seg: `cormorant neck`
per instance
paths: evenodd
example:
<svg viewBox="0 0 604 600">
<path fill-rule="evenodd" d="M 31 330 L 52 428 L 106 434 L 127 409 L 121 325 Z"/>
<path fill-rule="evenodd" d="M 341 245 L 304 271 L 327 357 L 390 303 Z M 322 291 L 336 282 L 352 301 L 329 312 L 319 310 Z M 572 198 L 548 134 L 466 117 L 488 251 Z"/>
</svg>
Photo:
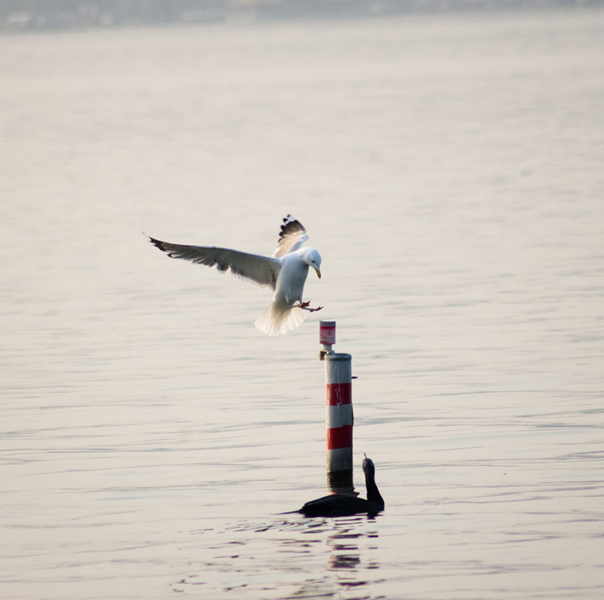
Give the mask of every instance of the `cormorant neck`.
<svg viewBox="0 0 604 600">
<path fill-rule="evenodd" d="M 378 505 L 383 509 L 384 507 L 384 501 L 380 494 L 380 493 L 373 477 L 366 477 L 367 500 L 374 503 Z"/>
</svg>

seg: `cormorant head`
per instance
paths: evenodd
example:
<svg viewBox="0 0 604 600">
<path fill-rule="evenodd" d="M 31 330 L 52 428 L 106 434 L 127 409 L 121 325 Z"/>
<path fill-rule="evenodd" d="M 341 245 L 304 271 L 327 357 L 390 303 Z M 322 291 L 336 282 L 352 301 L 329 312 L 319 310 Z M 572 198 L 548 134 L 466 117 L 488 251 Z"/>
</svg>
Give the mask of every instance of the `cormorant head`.
<svg viewBox="0 0 604 600">
<path fill-rule="evenodd" d="M 362 466 L 365 476 L 365 477 L 374 478 L 375 474 L 375 467 L 373 461 L 365 455 L 365 457 L 363 461 Z"/>
</svg>

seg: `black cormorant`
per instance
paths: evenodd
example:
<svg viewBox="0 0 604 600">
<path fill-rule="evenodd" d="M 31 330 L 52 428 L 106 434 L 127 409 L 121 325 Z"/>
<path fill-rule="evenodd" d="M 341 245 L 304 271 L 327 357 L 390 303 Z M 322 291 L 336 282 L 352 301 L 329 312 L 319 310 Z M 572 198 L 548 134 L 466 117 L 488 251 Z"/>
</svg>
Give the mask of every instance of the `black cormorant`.
<svg viewBox="0 0 604 600">
<path fill-rule="evenodd" d="M 384 501 L 375 482 L 375 467 L 373 461 L 365 456 L 362 466 L 364 470 L 367 493 L 367 500 L 344 494 L 332 494 L 306 503 L 298 512 L 307 517 L 326 517 L 349 516 L 357 514 L 367 513 L 369 516 L 373 516 L 383 510 L 385 505 Z"/>
</svg>

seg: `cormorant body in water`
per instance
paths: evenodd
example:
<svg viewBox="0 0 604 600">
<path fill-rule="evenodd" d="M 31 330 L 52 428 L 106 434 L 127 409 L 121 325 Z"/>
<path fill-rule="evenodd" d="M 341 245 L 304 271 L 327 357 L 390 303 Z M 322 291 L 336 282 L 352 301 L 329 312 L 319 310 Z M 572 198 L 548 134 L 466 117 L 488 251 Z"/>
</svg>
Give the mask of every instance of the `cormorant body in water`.
<svg viewBox="0 0 604 600">
<path fill-rule="evenodd" d="M 383 510 L 385 505 L 384 501 L 375 482 L 375 467 L 373 461 L 365 456 L 362 466 L 364 470 L 367 493 L 367 500 L 344 494 L 332 494 L 306 503 L 298 512 L 307 517 L 326 517 L 349 516 L 357 514 L 367 513 L 369 516 L 373 516 Z"/>
</svg>

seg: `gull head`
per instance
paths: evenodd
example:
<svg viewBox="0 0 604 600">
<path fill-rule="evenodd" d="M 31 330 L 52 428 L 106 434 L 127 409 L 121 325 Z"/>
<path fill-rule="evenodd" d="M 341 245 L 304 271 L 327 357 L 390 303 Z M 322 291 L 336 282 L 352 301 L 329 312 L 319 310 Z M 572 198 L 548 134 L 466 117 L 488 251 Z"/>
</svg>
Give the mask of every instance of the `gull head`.
<svg viewBox="0 0 604 600">
<path fill-rule="evenodd" d="M 320 265 L 321 267 L 321 257 L 318 251 L 313 248 L 305 248 L 304 251 L 303 259 L 310 267 L 314 268 L 316 272 L 318 277 L 321 278 Z"/>
</svg>

